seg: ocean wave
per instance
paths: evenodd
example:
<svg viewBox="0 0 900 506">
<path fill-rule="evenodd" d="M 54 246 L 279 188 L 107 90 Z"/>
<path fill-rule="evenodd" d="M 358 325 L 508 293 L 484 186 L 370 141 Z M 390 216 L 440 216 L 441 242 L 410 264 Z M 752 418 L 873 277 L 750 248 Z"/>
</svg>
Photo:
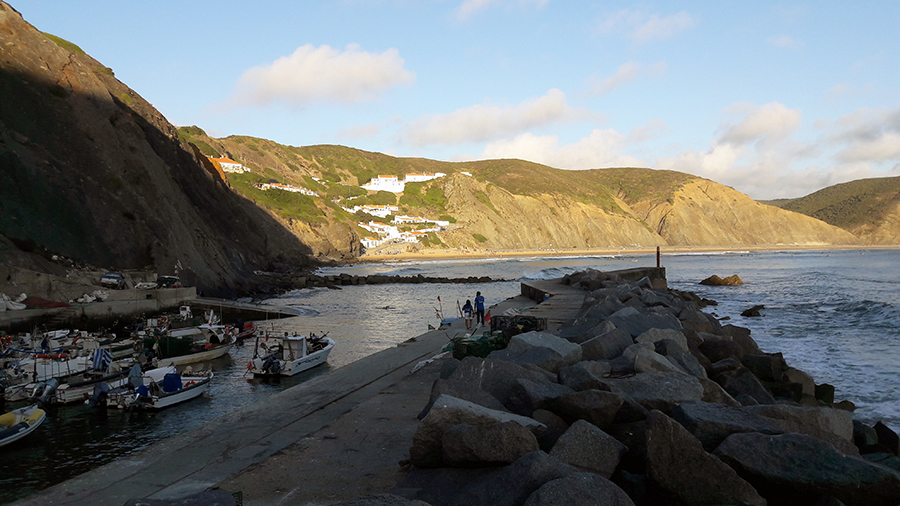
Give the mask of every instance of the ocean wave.
<svg viewBox="0 0 900 506">
<path fill-rule="evenodd" d="M 584 270 L 584 268 L 572 267 L 555 267 L 546 269 L 531 273 L 527 273 L 520 277 L 518 281 L 532 281 L 554 279 L 563 277 L 568 274 L 570 274 Z"/>
</svg>

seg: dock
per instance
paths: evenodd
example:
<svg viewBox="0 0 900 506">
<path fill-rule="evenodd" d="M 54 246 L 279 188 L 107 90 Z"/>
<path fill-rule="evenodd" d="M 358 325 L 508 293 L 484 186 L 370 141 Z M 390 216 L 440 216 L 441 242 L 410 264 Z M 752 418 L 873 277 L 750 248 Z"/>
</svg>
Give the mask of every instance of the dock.
<svg viewBox="0 0 900 506">
<path fill-rule="evenodd" d="M 389 492 L 405 473 L 399 462 L 408 459 L 412 437 L 419 424 L 418 413 L 427 403 L 433 381 L 439 377 L 440 362 L 429 363 L 452 337 L 466 333 L 462 319 L 445 328 L 431 331 L 317 377 L 179 435 L 13 503 L 20 506 L 70 505 L 119 506 L 133 498 L 178 499 L 216 487 L 235 494 L 244 505 L 307 504 L 327 504 L 368 494 Z M 548 318 L 548 328 L 555 328 L 578 313 L 586 291 L 553 280 L 523 283 L 523 293 L 542 294 L 542 302 L 520 294 L 489 308 L 495 316 L 513 308 L 526 315 Z"/>
</svg>

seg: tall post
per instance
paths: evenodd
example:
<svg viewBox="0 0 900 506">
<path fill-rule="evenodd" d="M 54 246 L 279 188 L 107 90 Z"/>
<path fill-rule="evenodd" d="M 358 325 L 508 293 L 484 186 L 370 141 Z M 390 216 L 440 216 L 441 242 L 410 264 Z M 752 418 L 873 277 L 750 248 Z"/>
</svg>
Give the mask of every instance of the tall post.
<svg viewBox="0 0 900 506">
<path fill-rule="evenodd" d="M 657 268 L 660 268 L 661 266 L 660 252 L 660 248 L 661 247 L 657 246 L 656 251 L 656 264 Z"/>
</svg>

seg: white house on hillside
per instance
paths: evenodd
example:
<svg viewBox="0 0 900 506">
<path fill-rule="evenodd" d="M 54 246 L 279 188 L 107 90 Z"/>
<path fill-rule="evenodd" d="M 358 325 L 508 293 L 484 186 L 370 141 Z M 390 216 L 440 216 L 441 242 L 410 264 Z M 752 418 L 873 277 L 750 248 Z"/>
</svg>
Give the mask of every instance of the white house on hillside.
<svg viewBox="0 0 900 506">
<path fill-rule="evenodd" d="M 397 176 L 389 175 L 379 175 L 379 176 L 372 178 L 368 184 L 360 186 L 366 190 L 379 191 L 387 191 L 395 193 L 403 192 L 404 186 Z"/>
<path fill-rule="evenodd" d="M 223 172 L 239 173 L 246 172 L 251 172 L 251 169 L 229 158 L 225 157 L 220 158 L 208 157 L 214 164 L 218 164 L 222 168 Z"/>
</svg>

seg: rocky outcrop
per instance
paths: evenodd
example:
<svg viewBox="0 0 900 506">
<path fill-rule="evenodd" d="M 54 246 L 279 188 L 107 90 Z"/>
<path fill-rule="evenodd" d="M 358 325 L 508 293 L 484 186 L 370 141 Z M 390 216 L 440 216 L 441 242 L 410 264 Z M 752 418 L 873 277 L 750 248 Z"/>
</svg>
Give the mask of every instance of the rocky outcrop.
<svg viewBox="0 0 900 506">
<path fill-rule="evenodd" d="M 18 243 L 48 250 L 81 263 L 105 268 L 154 270 L 162 274 L 176 274 L 206 294 L 243 292 L 258 286 L 254 270 L 288 270 L 310 266 L 311 249 L 263 210 L 232 192 L 200 153 L 179 139 L 177 129 L 146 101 L 114 77 L 113 71 L 71 45 L 58 44 L 23 20 L 8 4 L 0 2 L 0 96 L 0 230 Z"/>
</svg>

